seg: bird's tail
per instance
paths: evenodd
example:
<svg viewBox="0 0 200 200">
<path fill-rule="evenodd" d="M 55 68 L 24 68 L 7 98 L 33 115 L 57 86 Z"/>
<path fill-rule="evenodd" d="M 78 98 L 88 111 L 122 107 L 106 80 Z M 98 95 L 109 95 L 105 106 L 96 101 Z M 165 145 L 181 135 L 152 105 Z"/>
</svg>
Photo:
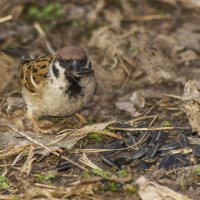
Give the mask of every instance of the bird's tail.
<svg viewBox="0 0 200 200">
<path fill-rule="evenodd" d="M 6 54 L 6 55 L 15 59 L 19 59 L 23 64 L 23 61 L 28 59 L 30 58 L 28 54 L 24 49 L 20 48 L 7 48 L 3 49 L 0 49 L 0 52 Z"/>
</svg>

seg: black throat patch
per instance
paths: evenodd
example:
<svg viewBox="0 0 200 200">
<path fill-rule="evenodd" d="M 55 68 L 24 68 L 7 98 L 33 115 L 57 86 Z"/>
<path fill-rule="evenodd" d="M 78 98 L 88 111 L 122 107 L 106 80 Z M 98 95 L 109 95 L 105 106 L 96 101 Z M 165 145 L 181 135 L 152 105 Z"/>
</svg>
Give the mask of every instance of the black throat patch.
<svg viewBox="0 0 200 200">
<path fill-rule="evenodd" d="M 65 77 L 67 78 L 69 82 L 69 86 L 66 88 L 66 93 L 71 97 L 69 98 L 74 98 L 80 95 L 81 97 L 83 94 L 82 87 L 80 85 L 80 78 L 73 77 L 67 76 L 69 77 Z"/>
</svg>

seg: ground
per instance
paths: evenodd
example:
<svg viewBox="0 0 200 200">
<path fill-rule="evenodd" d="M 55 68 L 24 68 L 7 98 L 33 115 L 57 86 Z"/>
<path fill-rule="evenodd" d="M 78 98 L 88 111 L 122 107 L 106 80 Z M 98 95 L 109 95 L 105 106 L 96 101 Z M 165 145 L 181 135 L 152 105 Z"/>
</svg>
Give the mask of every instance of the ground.
<svg viewBox="0 0 200 200">
<path fill-rule="evenodd" d="M 42 1 L 26 0 L 1 0 L 0 5 L 0 49 L 14 48 L 17 52 L 23 48 L 23 56 L 34 57 L 53 54 L 63 46 L 76 45 L 83 47 L 91 59 L 97 82 L 96 92 L 91 103 L 78 114 L 62 118 L 46 116 L 38 121 L 43 128 L 51 128 L 57 130 L 54 134 L 44 135 L 33 132 L 31 123 L 26 117 L 26 108 L 20 93 L 21 87 L 18 78 L 19 59 L 15 58 L 14 62 L 1 58 L 0 63 L 1 70 L 0 79 L 0 131 L 1 135 L 0 168 L 0 199 L 106 199 L 110 198 L 121 199 L 145 199 L 138 177 L 144 176 L 147 180 L 171 189 L 183 195 L 181 199 L 199 199 L 199 189 L 200 173 L 198 168 L 200 151 L 199 144 L 199 100 L 200 49 L 200 8 L 198 1 L 148 0 L 112 0 L 54 1 L 46 0 Z M 160 167 L 163 157 L 158 149 L 167 143 L 176 141 L 180 147 L 169 149 L 164 157 L 172 155 L 169 162 Z M 139 149 L 147 149 L 146 156 L 147 160 L 142 156 L 129 162 L 126 160 L 132 158 Z M 159 137 L 159 143 L 154 142 L 156 134 L 161 134 L 165 138 Z M 115 148 L 115 152 L 112 156 L 109 150 Z M 173 199 L 179 199 L 172 195 Z"/>
</svg>

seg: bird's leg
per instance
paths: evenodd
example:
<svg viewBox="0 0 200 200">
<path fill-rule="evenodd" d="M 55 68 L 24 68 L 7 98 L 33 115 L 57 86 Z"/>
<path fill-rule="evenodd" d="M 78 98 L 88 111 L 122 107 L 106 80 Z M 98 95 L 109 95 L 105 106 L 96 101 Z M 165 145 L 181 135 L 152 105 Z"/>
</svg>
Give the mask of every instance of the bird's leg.
<svg viewBox="0 0 200 200">
<path fill-rule="evenodd" d="M 86 124 L 87 123 L 87 119 L 86 121 L 85 117 L 78 113 L 75 113 L 75 117 L 79 120 L 81 124 Z"/>
<path fill-rule="evenodd" d="M 40 125 L 39 127 L 38 122 L 39 116 L 35 115 L 32 111 L 33 110 L 28 109 L 27 112 L 27 116 L 31 121 L 33 126 L 33 130 L 36 132 L 45 134 L 49 134 L 53 132 L 53 130 L 51 129 L 46 129 L 40 128 Z"/>
<path fill-rule="evenodd" d="M 32 115 L 31 120 L 33 127 L 33 129 L 35 132 L 47 134 L 48 133 L 50 133 L 49 130 L 46 130 L 39 127 L 37 119 L 33 116 Z"/>
</svg>

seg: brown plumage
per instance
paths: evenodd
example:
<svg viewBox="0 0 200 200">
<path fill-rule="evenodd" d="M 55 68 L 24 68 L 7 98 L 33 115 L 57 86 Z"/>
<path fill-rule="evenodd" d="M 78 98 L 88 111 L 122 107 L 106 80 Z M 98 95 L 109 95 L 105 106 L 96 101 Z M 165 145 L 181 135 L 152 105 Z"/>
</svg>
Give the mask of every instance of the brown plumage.
<svg viewBox="0 0 200 200">
<path fill-rule="evenodd" d="M 36 59 L 30 59 L 26 61 L 21 65 L 20 70 L 20 81 L 22 85 L 23 86 L 27 88 L 30 92 L 35 92 L 37 88 L 37 86 L 43 83 L 47 78 L 48 73 L 50 64 L 53 60 L 56 57 L 54 56 L 43 56 L 45 57 L 40 57 Z"/>
<path fill-rule="evenodd" d="M 65 47 L 59 50 L 56 55 L 52 56 L 47 56 L 41 57 L 34 59 L 29 59 L 24 61 L 20 68 L 20 81 L 22 85 L 22 95 L 27 106 L 27 115 L 32 121 L 36 130 L 40 132 L 46 132 L 42 130 L 37 126 L 36 119 L 43 115 L 60 116 L 66 116 L 72 114 L 86 106 L 93 96 L 95 89 L 96 82 L 95 81 L 94 72 L 91 68 L 91 64 L 87 56 L 85 51 L 81 47 L 71 46 L 69 47 Z"/>
<path fill-rule="evenodd" d="M 71 46 L 69 47 L 65 47 L 59 50 L 56 55 L 58 57 L 60 57 L 64 59 L 68 60 L 72 59 L 70 60 L 80 59 L 78 60 L 85 59 L 86 59 L 86 54 L 85 50 L 82 49 L 82 48 L 75 46 Z"/>
</svg>

